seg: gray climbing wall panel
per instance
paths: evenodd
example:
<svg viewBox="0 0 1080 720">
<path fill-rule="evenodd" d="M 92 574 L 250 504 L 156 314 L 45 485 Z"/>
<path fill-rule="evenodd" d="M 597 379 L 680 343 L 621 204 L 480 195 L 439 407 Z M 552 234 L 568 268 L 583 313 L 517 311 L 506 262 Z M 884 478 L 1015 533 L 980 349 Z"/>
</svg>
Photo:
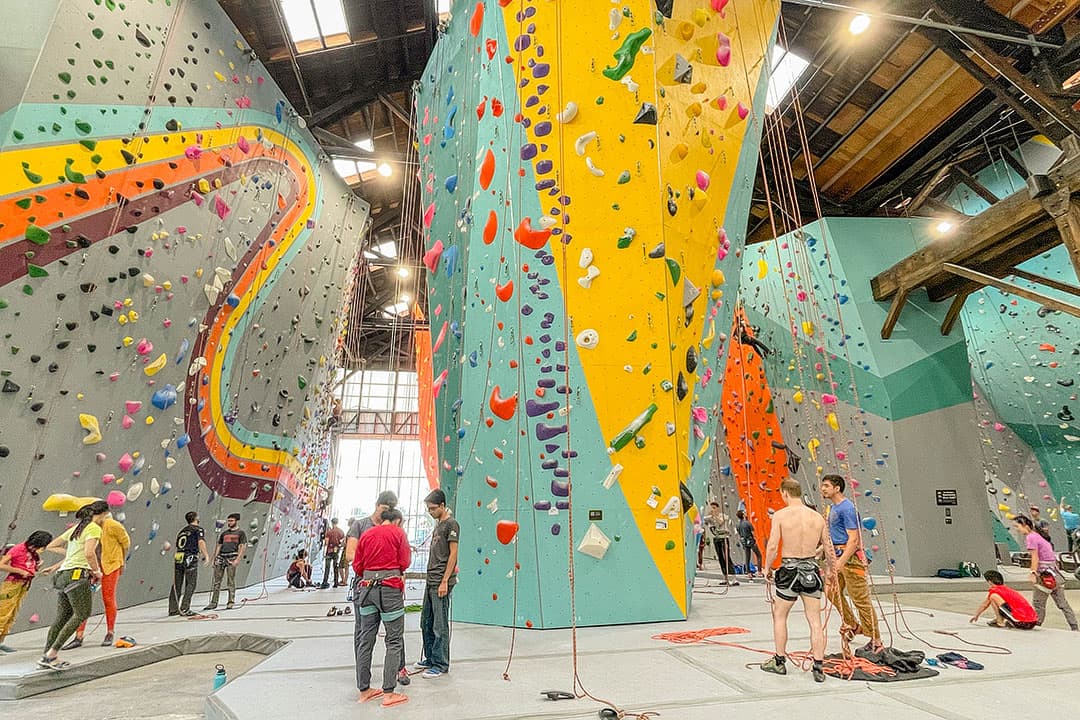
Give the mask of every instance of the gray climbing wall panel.
<svg viewBox="0 0 1080 720">
<path fill-rule="evenodd" d="M 368 208 L 348 190 L 218 4 L 210 0 L 65 0 L 39 3 L 18 18 L 20 33 L 3 50 L 4 91 L 0 93 L 0 361 L 0 541 L 21 542 L 35 528 L 60 533 L 73 518 L 42 507 L 75 508 L 81 498 L 109 498 L 132 538 L 132 551 L 118 591 L 122 607 L 167 595 L 172 574 L 170 543 L 188 510 L 197 510 L 210 534 L 229 512 L 238 511 L 252 543 L 240 576 L 244 584 L 281 574 L 294 550 L 311 544 L 328 471 L 330 402 L 329 393 L 347 293 Z M 15 629 L 23 628 L 32 612 L 48 622 L 55 602 L 37 581 Z"/>
</svg>

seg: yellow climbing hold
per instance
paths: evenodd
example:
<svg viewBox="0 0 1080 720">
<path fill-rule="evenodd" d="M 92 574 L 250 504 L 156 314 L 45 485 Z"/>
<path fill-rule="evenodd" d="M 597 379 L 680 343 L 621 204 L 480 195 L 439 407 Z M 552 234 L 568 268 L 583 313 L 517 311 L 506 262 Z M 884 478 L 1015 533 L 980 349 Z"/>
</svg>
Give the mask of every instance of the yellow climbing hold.
<svg viewBox="0 0 1080 720">
<path fill-rule="evenodd" d="M 710 349 L 712 343 L 715 337 L 715 322 L 709 321 L 708 331 L 708 335 L 702 340 L 702 345 L 705 350 Z"/>
<path fill-rule="evenodd" d="M 707 435 L 705 438 L 701 448 L 698 450 L 697 455 L 700 459 L 707 451 L 710 445 L 710 436 Z"/>
<path fill-rule="evenodd" d="M 811 438 L 807 444 L 807 449 L 811 456 L 811 459 L 815 461 L 817 460 L 817 450 L 821 443 L 817 438 Z"/>
<path fill-rule="evenodd" d="M 165 353 L 163 353 L 144 368 L 144 374 L 147 376 L 152 376 L 158 373 L 167 363 L 167 357 Z"/>
<path fill-rule="evenodd" d="M 209 193 L 211 188 L 210 187 L 209 181 L 204 178 L 200 178 L 197 183 L 197 187 L 200 193 L 205 194 Z"/>
<path fill-rule="evenodd" d="M 218 71 L 214 71 L 214 75 L 216 79 L 220 82 L 226 82 L 226 80 L 225 76 Z"/>
<path fill-rule="evenodd" d="M 57 493 L 49 496 L 42 504 L 42 510 L 49 512 L 59 512 L 66 513 L 75 512 L 86 505 L 90 504 L 99 500 L 99 498 L 91 497 L 77 497 L 64 493 Z"/>
<path fill-rule="evenodd" d="M 999 503 L 998 506 L 998 510 L 1004 513 L 1005 512 L 1009 512 L 1011 508 L 1007 505 L 1003 503 Z"/>
<path fill-rule="evenodd" d="M 768 265 L 766 261 L 762 259 L 759 259 L 757 265 L 758 272 L 756 277 L 759 279 L 763 279 L 767 276 L 768 270 Z"/>
<path fill-rule="evenodd" d="M 813 336 L 815 331 L 815 327 L 813 323 L 809 321 L 802 321 L 802 329 L 804 334 L 809 337 Z"/>
<path fill-rule="evenodd" d="M 134 323 L 139 319 L 139 315 L 137 311 L 131 310 L 127 313 L 128 321 Z"/>
<path fill-rule="evenodd" d="M 796 404 L 802 404 L 804 400 L 804 393 L 800 390 L 793 394 L 792 398 Z"/>
<path fill-rule="evenodd" d="M 79 414 L 79 420 L 80 426 L 87 431 L 87 435 L 83 437 L 82 444 L 87 445 L 96 444 L 102 440 L 102 435 L 100 429 L 99 422 L 95 415 L 88 414 Z"/>
<path fill-rule="evenodd" d="M 726 279 L 725 275 L 722 270 L 717 269 L 712 272 L 711 281 L 712 286 L 719 286 L 723 285 Z"/>
<path fill-rule="evenodd" d="M 1003 487 L 1001 492 L 1005 495 L 1009 495 L 1012 493 L 1011 489 L 1007 487 Z"/>
<path fill-rule="evenodd" d="M 128 320 L 127 316 L 122 314 L 117 317 L 117 322 L 122 326 L 127 324 Z"/>
<path fill-rule="evenodd" d="M 134 341 L 131 336 L 126 336 L 122 339 L 122 343 L 124 347 L 128 347 L 132 345 Z"/>
<path fill-rule="evenodd" d="M 838 432 L 840 428 L 838 420 L 835 414 L 830 412 L 826 418 L 828 424 L 832 430 Z"/>
</svg>

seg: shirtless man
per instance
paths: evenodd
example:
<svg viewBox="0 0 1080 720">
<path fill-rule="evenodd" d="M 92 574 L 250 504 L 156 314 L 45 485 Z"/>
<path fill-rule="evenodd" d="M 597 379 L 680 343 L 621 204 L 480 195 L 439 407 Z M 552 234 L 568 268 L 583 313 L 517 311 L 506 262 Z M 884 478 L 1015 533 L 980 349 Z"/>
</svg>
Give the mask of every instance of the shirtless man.
<svg viewBox="0 0 1080 720">
<path fill-rule="evenodd" d="M 811 644 L 813 659 L 812 673 L 815 682 L 825 682 L 823 664 L 826 641 L 821 615 L 821 597 L 826 585 L 835 582 L 834 553 L 826 522 L 820 514 L 805 506 L 802 499 L 802 489 L 799 482 L 789 477 L 781 483 L 780 492 L 786 506 L 773 514 L 765 561 L 767 582 L 775 586 L 776 599 L 773 605 L 773 616 L 775 651 L 774 657 L 760 666 L 763 671 L 784 675 L 786 671 L 787 619 L 797 599 L 801 596 L 805 614 L 811 633 Z M 827 581 L 823 580 L 817 561 L 819 547 L 824 549 Z M 784 554 L 779 568 L 774 571 L 773 567 L 782 542 Z"/>
</svg>

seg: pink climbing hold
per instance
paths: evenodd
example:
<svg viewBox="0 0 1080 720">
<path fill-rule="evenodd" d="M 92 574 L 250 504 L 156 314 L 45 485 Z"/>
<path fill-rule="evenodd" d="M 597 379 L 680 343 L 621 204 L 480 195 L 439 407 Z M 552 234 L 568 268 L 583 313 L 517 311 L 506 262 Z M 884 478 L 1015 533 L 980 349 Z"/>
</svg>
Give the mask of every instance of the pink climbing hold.
<svg viewBox="0 0 1080 720">
<path fill-rule="evenodd" d="M 435 353 L 440 349 L 445 340 L 448 327 L 448 321 L 444 321 L 436 340 L 432 347 L 432 352 Z"/>
<path fill-rule="evenodd" d="M 725 12 L 726 5 L 728 4 L 729 0 L 711 0 L 711 6 L 714 11 L 720 14 L 721 18 L 726 17 Z"/>
<path fill-rule="evenodd" d="M 703 191 L 708 190 L 711 180 L 709 174 L 699 169 L 696 174 L 696 182 L 699 189 Z"/>
<path fill-rule="evenodd" d="M 821 397 L 823 404 L 830 405 L 837 403 L 837 397 L 834 395 L 826 393 L 823 393 Z"/>
<path fill-rule="evenodd" d="M 125 411 L 129 414 L 136 414 L 141 410 L 142 406 L 142 401 L 137 401 L 129 400 L 125 402 Z"/>
<path fill-rule="evenodd" d="M 750 110 L 743 102 L 739 102 L 737 106 L 737 113 L 740 120 L 744 120 L 749 116 Z"/>
<path fill-rule="evenodd" d="M 708 419 L 708 415 L 707 410 L 701 406 L 697 406 L 692 409 L 692 415 L 695 422 L 701 423 L 705 423 Z"/>
<path fill-rule="evenodd" d="M 189 160 L 197 160 L 201 156 L 202 152 L 201 148 L 194 146 L 189 146 L 184 150 L 185 157 Z"/>
<path fill-rule="evenodd" d="M 1003 432 L 1006 428 L 1006 426 L 1000 422 L 995 422 L 993 426 L 994 430 L 998 432 Z"/>
<path fill-rule="evenodd" d="M 39 614 L 35 613 L 33 614 L 32 614 L 28 620 L 28 622 L 32 624 L 36 624 L 40 622 L 40 618 Z"/>
<path fill-rule="evenodd" d="M 448 376 L 448 370 L 443 370 L 433 383 L 433 394 L 436 399 L 438 398 L 442 387 L 444 384 Z"/>
<path fill-rule="evenodd" d="M 107 473 L 102 476 L 102 483 L 106 485 L 115 482 L 116 476 L 111 473 Z"/>
<path fill-rule="evenodd" d="M 796 293 L 797 301 L 802 302 L 806 301 L 808 296 L 806 292 L 801 290 Z"/>
<path fill-rule="evenodd" d="M 129 429 L 133 426 L 134 422 L 133 418 L 128 415 L 124 415 L 121 422 L 123 429 Z"/>
<path fill-rule="evenodd" d="M 134 463 L 134 459 L 129 453 L 125 453 L 118 461 L 118 466 L 122 472 L 126 473 L 133 467 Z"/>
<path fill-rule="evenodd" d="M 727 96 L 721 94 L 715 101 L 717 108 L 722 111 L 726 109 L 728 104 Z"/>
<path fill-rule="evenodd" d="M 153 351 L 154 345 L 147 339 L 142 337 L 136 346 L 136 350 L 139 355 L 147 355 Z"/>
<path fill-rule="evenodd" d="M 111 507 L 119 507 L 125 504 L 126 498 L 125 493 L 114 489 L 113 491 L 109 492 L 106 498 L 107 504 Z"/>
<path fill-rule="evenodd" d="M 423 257 L 424 264 L 431 273 L 435 273 L 438 267 L 439 260 L 444 249 L 444 246 L 441 240 L 437 240 L 431 249 L 426 252 Z"/>
<path fill-rule="evenodd" d="M 252 104 L 251 98 L 245 95 L 240 97 L 236 98 L 235 103 L 239 109 L 249 109 Z"/>
<path fill-rule="evenodd" d="M 717 34 L 718 47 L 716 53 L 717 62 L 723 67 L 728 67 L 731 60 L 731 39 L 725 34 L 721 32 Z"/>
<path fill-rule="evenodd" d="M 197 207 L 201 207 L 204 203 L 205 199 L 203 195 L 196 191 L 192 191 L 191 194 L 192 201 L 194 202 Z"/>
<path fill-rule="evenodd" d="M 248 141 L 245 137 L 241 135 L 237 141 L 237 146 L 239 150 L 245 154 L 248 154 L 250 151 L 250 145 Z"/>
<path fill-rule="evenodd" d="M 231 211 L 231 209 L 220 196 L 215 196 L 214 201 L 214 208 L 215 212 L 221 220 L 225 220 Z"/>
<path fill-rule="evenodd" d="M 435 204 L 436 203 L 432 202 L 425 211 L 423 217 L 424 228 L 430 228 L 433 221 L 434 216 L 436 208 Z"/>
</svg>

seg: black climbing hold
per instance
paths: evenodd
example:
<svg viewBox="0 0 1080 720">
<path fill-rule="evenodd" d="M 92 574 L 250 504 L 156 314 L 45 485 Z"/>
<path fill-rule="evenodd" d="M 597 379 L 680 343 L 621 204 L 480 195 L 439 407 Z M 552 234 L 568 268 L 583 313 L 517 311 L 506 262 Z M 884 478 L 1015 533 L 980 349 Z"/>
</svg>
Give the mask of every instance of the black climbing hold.
<svg viewBox="0 0 1080 720">
<path fill-rule="evenodd" d="M 0 445 L 0 458 L 7 458 L 10 454 L 10 449 L 4 445 Z"/>
<path fill-rule="evenodd" d="M 73 321 L 71 322 L 67 322 L 66 321 L 65 326 L 69 331 L 73 331 L 78 327 L 78 323 Z"/>
<path fill-rule="evenodd" d="M 665 257 L 665 243 L 661 242 L 651 250 L 649 251 L 648 256 L 653 259 L 657 259 Z"/>
<path fill-rule="evenodd" d="M 35 402 L 30 405 L 31 412 L 39 412 L 44 406 L 44 402 Z"/>
<path fill-rule="evenodd" d="M 133 165 L 136 161 L 136 157 L 131 153 L 125 149 L 121 149 L 121 154 L 125 161 L 126 165 Z"/>
<path fill-rule="evenodd" d="M 41 356 L 36 354 L 32 354 L 30 357 L 30 361 L 35 364 L 41 360 Z"/>
<path fill-rule="evenodd" d="M 98 347 L 94 344 L 88 344 L 87 347 L 88 351 L 92 353 L 96 351 L 96 347 Z"/>
<path fill-rule="evenodd" d="M 655 105 L 648 103 L 643 103 L 633 121 L 636 124 L 645 124 L 656 125 L 658 121 L 657 112 Z"/>
<path fill-rule="evenodd" d="M 88 192 L 81 187 L 77 187 L 73 192 L 73 194 L 83 200 L 89 200 L 90 196 Z"/>
<path fill-rule="evenodd" d="M 166 121 L 165 128 L 171 132 L 175 132 L 180 129 L 180 125 L 176 119 L 171 118 Z"/>
<path fill-rule="evenodd" d="M 114 245 L 110 245 L 107 249 L 110 254 L 116 254 L 118 253 L 120 249 L 118 246 Z"/>
<path fill-rule="evenodd" d="M 667 201 L 667 209 L 670 215 L 673 217 L 677 214 L 678 207 L 674 199 L 670 198 Z"/>
<path fill-rule="evenodd" d="M 65 349 L 70 345 L 70 341 L 66 340 L 57 343 L 57 348 L 61 350 Z"/>
<path fill-rule="evenodd" d="M 132 277 L 134 277 L 138 275 L 140 271 L 139 268 L 135 267 L 129 267 L 127 271 L 128 275 Z"/>
<path fill-rule="evenodd" d="M 671 19 L 672 16 L 674 0 L 656 0 L 657 11 L 666 18 Z"/>
<path fill-rule="evenodd" d="M 9 379 L 5 379 L 2 388 L 0 388 L 0 392 L 7 393 L 16 393 L 21 389 L 20 386 Z"/>
<path fill-rule="evenodd" d="M 144 47 L 148 48 L 151 47 L 151 41 L 143 34 L 141 30 L 137 28 L 135 36 L 137 41 Z"/>
<path fill-rule="evenodd" d="M 56 297 L 58 301 L 62 301 L 66 298 L 66 294 L 64 293 L 57 293 Z"/>
<path fill-rule="evenodd" d="M 686 397 L 689 391 L 689 388 L 684 375 L 680 370 L 677 379 L 676 388 L 676 392 L 678 400 L 681 401 Z"/>
<path fill-rule="evenodd" d="M 79 235 L 76 239 L 76 241 L 80 247 L 84 248 L 88 248 L 91 244 L 91 240 L 87 237 L 83 235 Z"/>
<path fill-rule="evenodd" d="M 90 310 L 89 312 L 92 321 L 96 321 L 101 316 L 96 311 Z"/>
<path fill-rule="evenodd" d="M 687 349 L 686 356 L 686 369 L 688 373 L 692 374 L 695 372 L 698 365 L 698 357 L 695 348 L 692 346 Z"/>
<path fill-rule="evenodd" d="M 58 363 L 53 362 L 48 366 L 48 370 L 50 373 L 54 373 L 58 371 L 59 367 Z"/>
<path fill-rule="evenodd" d="M 1057 384 L 1063 387 L 1070 387 L 1074 385 L 1074 380 L 1071 378 L 1067 378 L 1065 379 L 1061 379 L 1057 380 Z"/>
<path fill-rule="evenodd" d="M 687 84 L 691 84 L 693 80 L 693 69 L 691 64 L 683 57 L 677 53 L 675 59 L 674 80 L 679 83 Z"/>
</svg>

